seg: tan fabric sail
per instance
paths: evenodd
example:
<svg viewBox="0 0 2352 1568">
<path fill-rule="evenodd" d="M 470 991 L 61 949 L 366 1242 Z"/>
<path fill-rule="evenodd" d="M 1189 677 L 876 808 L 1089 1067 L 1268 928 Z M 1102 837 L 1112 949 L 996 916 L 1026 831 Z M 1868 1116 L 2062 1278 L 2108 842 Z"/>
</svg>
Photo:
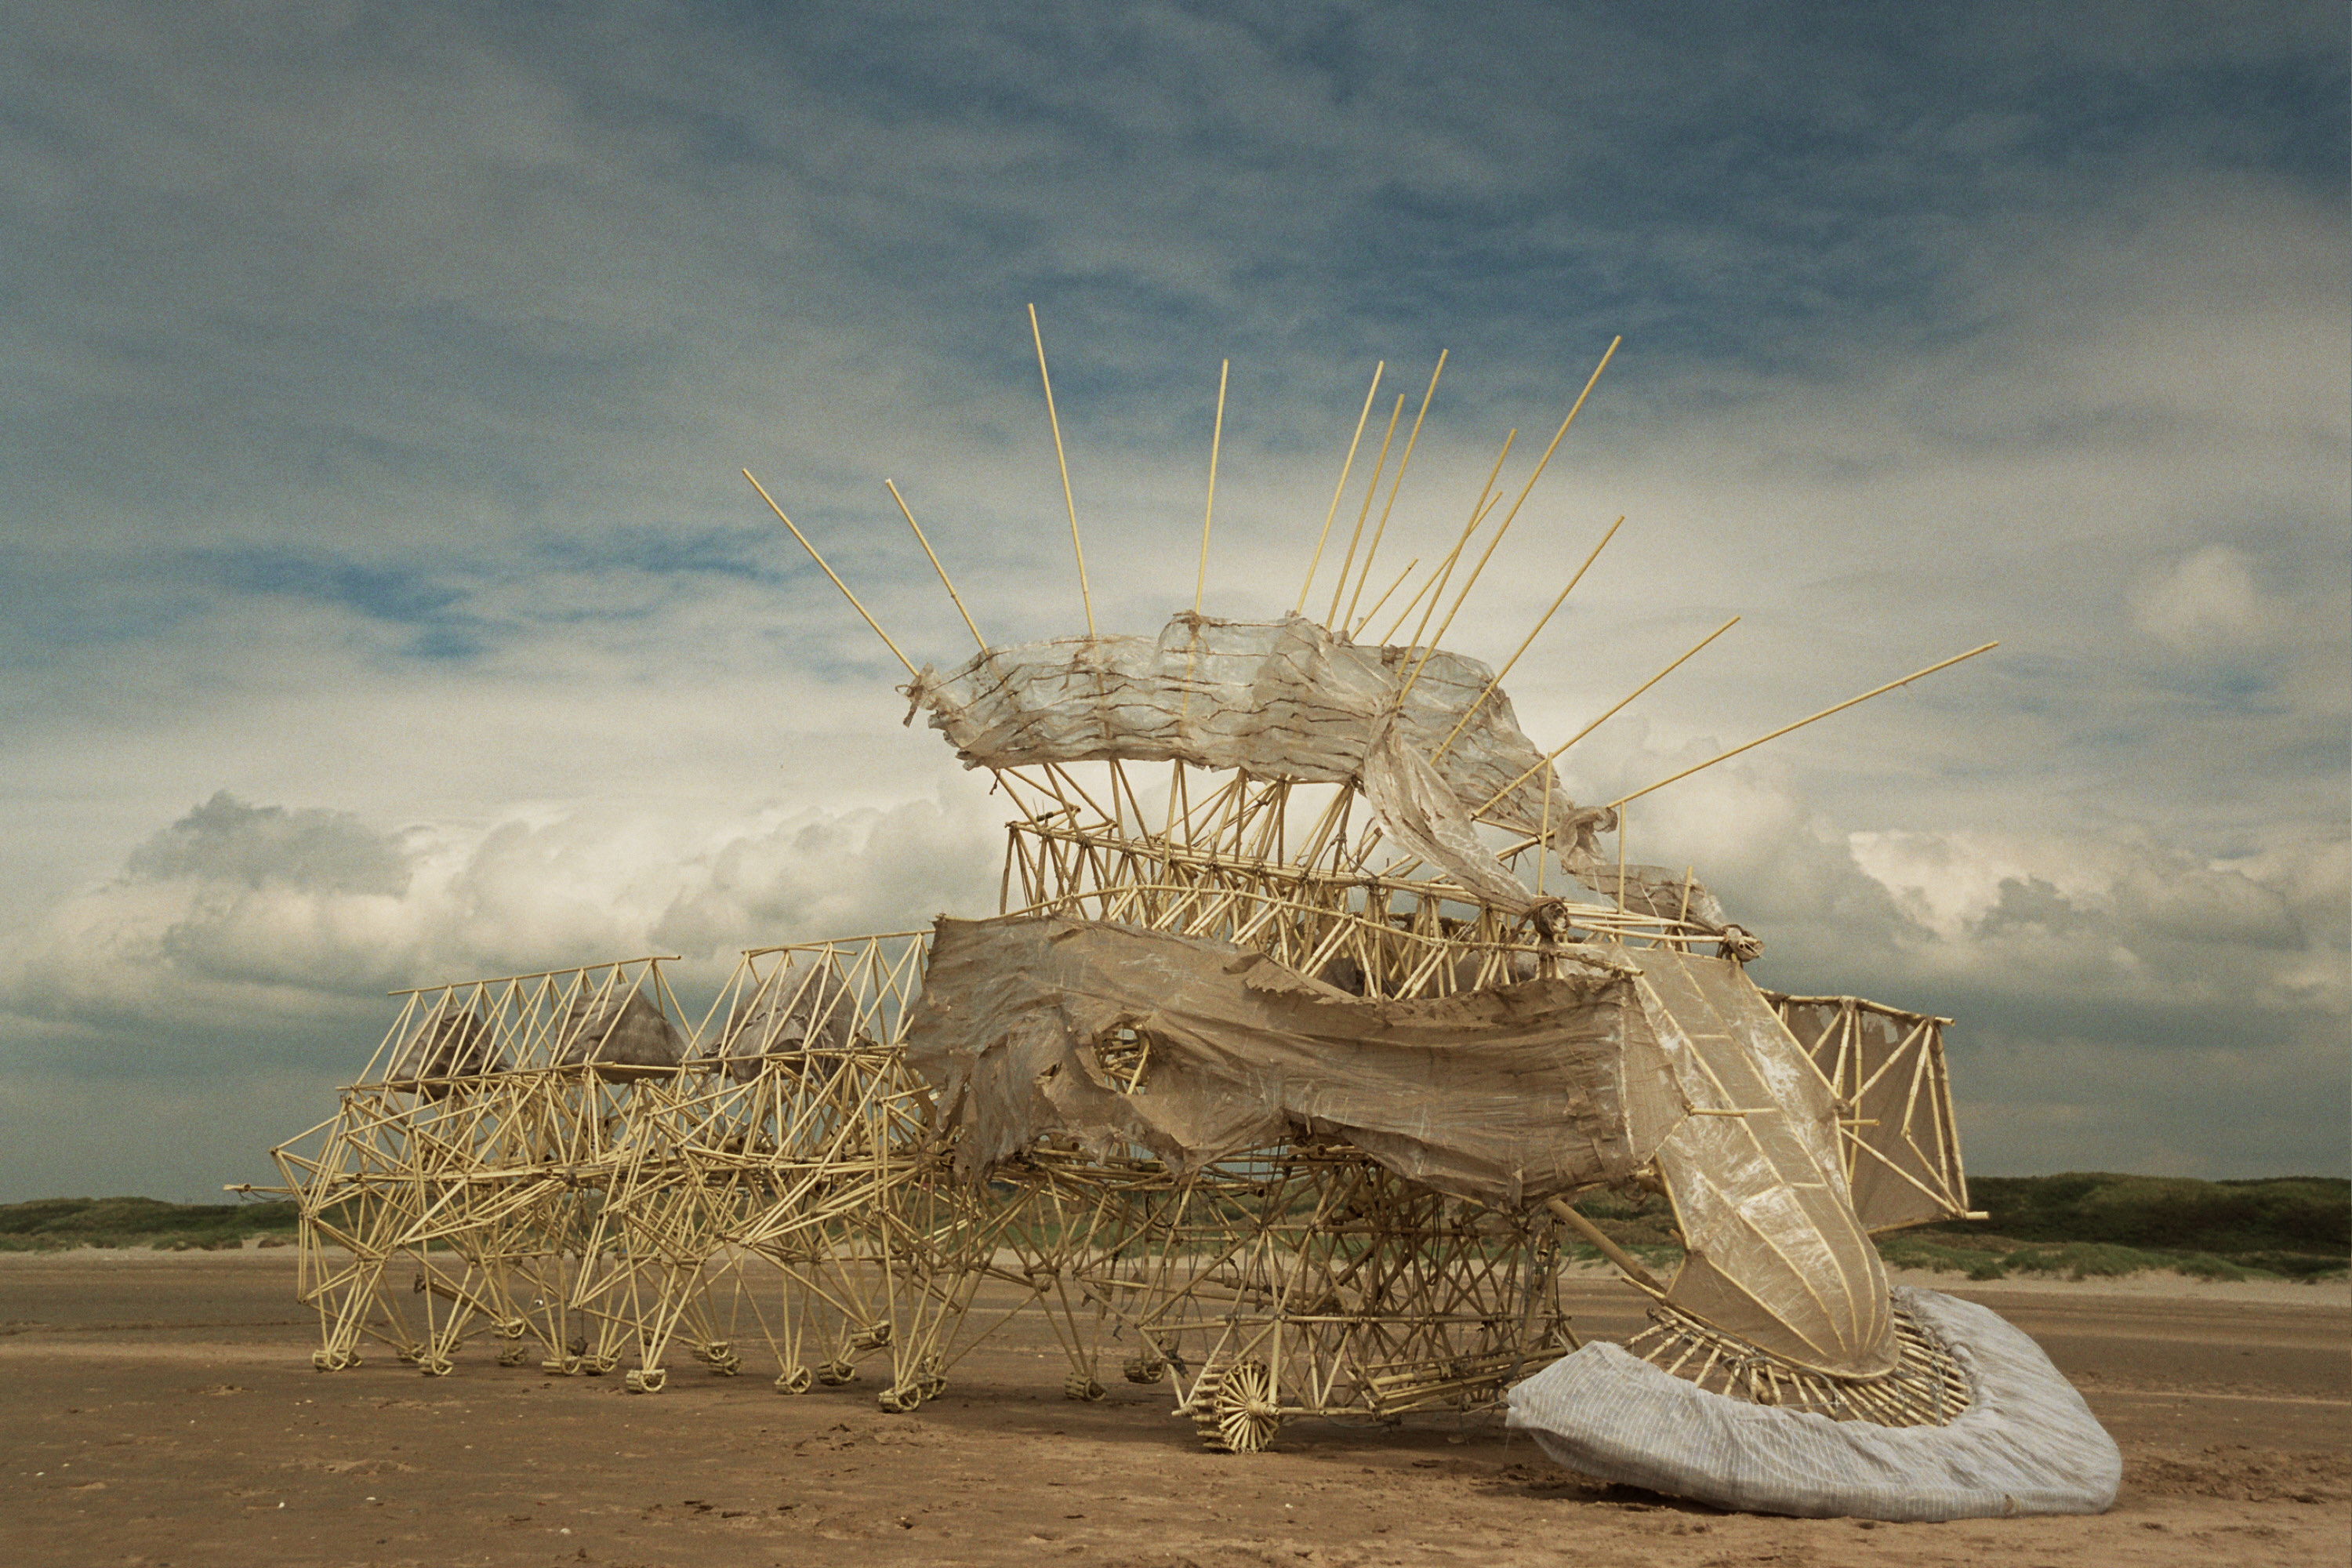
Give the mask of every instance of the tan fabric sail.
<svg viewBox="0 0 2352 1568">
<path fill-rule="evenodd" d="M 571 1004 L 561 1025 L 562 1044 L 553 1057 L 557 1066 L 594 1065 L 596 1076 L 608 1081 L 625 1081 L 679 1065 L 686 1043 L 671 1022 L 644 992 L 633 989 L 625 995 L 584 992 Z"/>
<path fill-rule="evenodd" d="M 1356 782 L 1365 792 L 1391 843 L 1439 867 L 1480 900 L 1517 913 L 1532 907 L 1533 894 L 1479 843 L 1471 816 L 1532 834 L 1544 831 L 1547 768 L 1499 689 L 1486 698 L 1439 761 L 1429 761 L 1493 679 L 1487 666 L 1455 654 L 1388 646 L 1356 647 L 1295 614 L 1276 624 L 1232 623 L 1180 614 L 1153 640 L 1124 636 L 1075 637 L 990 648 L 949 676 L 927 668 L 906 689 L 913 707 L 947 736 L 967 765 L 999 767 L 1102 759 L 1169 760 L 1298 782 Z M 1565 857 L 1590 863 L 1592 835 L 1614 825 L 1607 810 L 1576 810 L 1552 774 L 1549 819 L 1554 847 Z"/>
<path fill-rule="evenodd" d="M 828 968 L 782 972 L 764 987 L 737 998 L 710 1054 L 719 1060 L 733 1082 L 748 1083 L 757 1077 L 766 1058 L 781 1058 L 786 1061 L 812 1050 L 837 1051 L 848 1048 L 854 1039 L 857 1008 L 853 987 Z"/>
<path fill-rule="evenodd" d="M 1844 1149 L 1854 1207 L 1864 1226 L 1874 1234 L 1916 1224 L 1965 1218 L 1969 1211 L 1940 1031 L 1943 1019 L 1850 997 L 1774 998 L 1790 1028 L 1835 1089 L 1845 1096 L 1854 1121 Z"/>
<path fill-rule="evenodd" d="M 1690 1250 L 1667 1295 L 1691 1313 L 1794 1363 L 1851 1377 L 1890 1368 L 1895 1352 L 1884 1270 L 1847 1198 L 1828 1085 L 1736 963 L 1659 950 L 1566 949 L 1573 976 L 1417 1000 L 1365 1001 L 1232 944 L 1117 924 L 1044 915 L 938 923 L 923 995 L 908 1034 L 908 1061 L 936 1086 L 961 1173 L 972 1179 L 1045 1136 L 1114 1153 L 1140 1145 L 1185 1172 L 1222 1156 L 1305 1135 L 1342 1137 L 1401 1175 L 1453 1194 L 1509 1208 L 1624 1177 L 1652 1161 L 1674 1201 Z"/>
<path fill-rule="evenodd" d="M 430 1015 L 425 1026 L 403 1044 L 384 1075 L 389 1087 L 438 1100 L 450 1091 L 448 1080 L 505 1071 L 509 1064 L 488 1024 L 478 1009 L 446 1004 Z"/>
<path fill-rule="evenodd" d="M 1840 1156 L 1835 1102 L 1830 1086 L 1781 1022 L 1777 1012 L 1735 963 L 1658 949 L 1639 952 L 1641 1010 L 1650 1038 L 1632 1043 L 1635 1058 L 1654 1052 L 1675 1087 L 1670 1126 L 1636 1126 L 1636 1140 L 1655 1142 L 1657 1172 L 1673 1200 L 1689 1254 L 1667 1289 L 1669 1299 L 1698 1317 L 1801 1365 L 1851 1378 L 1889 1371 L 1897 1354 L 1884 1266 L 1853 1207 Z"/>
<path fill-rule="evenodd" d="M 1140 1145 L 1184 1171 L 1226 1154 L 1313 1133 L 1344 1138 L 1402 1175 L 1453 1194 L 1508 1207 L 1627 1174 L 1645 1153 L 1631 1140 L 1620 1067 L 1633 990 L 1596 950 L 1574 976 L 1426 1000 L 1368 1002 L 1230 944 L 1116 924 L 1044 916 L 938 923 L 921 1002 L 907 1034 L 908 1061 L 939 1089 L 945 1126 L 958 1134 L 957 1168 L 972 1177 L 1050 1133 L 1112 1152 Z"/>
</svg>

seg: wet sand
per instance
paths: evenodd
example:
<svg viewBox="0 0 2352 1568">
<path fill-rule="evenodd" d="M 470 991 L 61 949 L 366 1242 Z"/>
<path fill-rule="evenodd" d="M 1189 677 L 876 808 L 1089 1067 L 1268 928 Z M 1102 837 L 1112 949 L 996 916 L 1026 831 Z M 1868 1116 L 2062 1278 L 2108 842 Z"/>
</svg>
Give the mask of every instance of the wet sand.
<svg viewBox="0 0 2352 1568">
<path fill-rule="evenodd" d="M 949 1393 L 908 1417 L 876 1409 L 877 1380 L 786 1398 L 760 1377 L 716 1378 L 684 1362 L 659 1396 L 629 1395 L 616 1377 L 568 1379 L 495 1366 L 487 1347 L 468 1347 L 450 1377 L 429 1380 L 385 1355 L 331 1376 L 310 1369 L 315 1321 L 294 1303 L 291 1253 L 0 1255 L 0 1376 L 8 1389 L 0 1464 L 12 1495 L 0 1552 L 10 1564 L 697 1564 L 898 1563 L 1180 1564 L 1606 1563 L 2026 1564 L 2345 1562 L 2352 1547 L 2352 1295 L 2342 1286 L 2215 1286 L 2157 1276 L 2104 1285 L 1916 1280 L 1986 1303 L 2039 1339 L 2118 1440 L 2127 1460 L 2123 1496 L 2107 1516 L 1903 1525 L 1738 1516 L 1579 1480 L 1489 1419 L 1423 1418 L 1392 1430 L 1294 1422 L 1262 1456 L 1206 1454 L 1160 1390 L 1119 1384 L 1097 1405 L 1061 1398 L 1062 1362 L 1043 1322 L 1024 1317 L 956 1369 Z M 1596 1275 L 1570 1282 L 1580 1332 L 1622 1338 L 1642 1322 L 1631 1293 Z"/>
</svg>

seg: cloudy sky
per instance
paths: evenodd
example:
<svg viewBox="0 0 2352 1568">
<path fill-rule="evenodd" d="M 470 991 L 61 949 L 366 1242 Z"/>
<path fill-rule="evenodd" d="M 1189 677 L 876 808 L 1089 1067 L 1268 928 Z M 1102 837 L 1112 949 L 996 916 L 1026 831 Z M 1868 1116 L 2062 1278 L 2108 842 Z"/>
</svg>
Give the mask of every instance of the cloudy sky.
<svg viewBox="0 0 2352 1568">
<path fill-rule="evenodd" d="M 268 1173 L 266 1146 L 322 1118 L 389 1018 L 387 988 L 661 951 L 706 990 L 740 948 L 991 910 L 1003 805 L 904 713 L 899 669 L 737 476 L 756 471 L 918 662 L 958 659 L 970 643 L 880 484 L 896 477 L 992 639 L 1070 633 L 1083 619 L 1024 306 L 1042 316 L 1104 626 L 1145 632 L 1190 602 L 1219 361 L 1233 361 L 1205 608 L 1265 617 L 1293 604 L 1374 363 L 1416 400 L 1441 348 L 1451 353 L 1382 552 L 1383 577 L 1459 525 L 1508 430 L 1512 491 L 1613 336 L 1625 342 L 1446 641 L 1499 661 L 1618 514 L 1627 524 L 1510 681 L 1526 728 L 1561 741 L 1733 613 L 1742 625 L 1562 760 L 1574 794 L 1601 800 L 1982 640 L 2000 650 L 1650 796 L 1633 815 L 1634 858 L 1694 866 L 1769 944 L 1760 981 L 1945 1012 L 1971 1167 L 1988 1174 L 2097 1168 L 2227 1176 L 2347 1169 L 2347 318 L 2346 20 L 2341 5 L 79 5 L 56 0 L 0 20 L 0 1200 L 112 1191 L 190 1198 Z"/>
</svg>

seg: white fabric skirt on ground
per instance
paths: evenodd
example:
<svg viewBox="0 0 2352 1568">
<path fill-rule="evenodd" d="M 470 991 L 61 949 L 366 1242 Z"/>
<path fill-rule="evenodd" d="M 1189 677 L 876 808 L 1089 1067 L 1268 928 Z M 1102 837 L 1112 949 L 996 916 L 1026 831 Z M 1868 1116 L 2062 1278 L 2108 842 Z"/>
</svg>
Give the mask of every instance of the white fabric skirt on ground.
<svg viewBox="0 0 2352 1568">
<path fill-rule="evenodd" d="M 2121 1478 L 2120 1451 L 2080 1396 L 2032 1340 L 1985 1308 L 1936 1291 L 1896 1288 L 1895 1301 L 1949 1347 L 1970 1384 L 1971 1407 L 1947 1426 L 1889 1427 L 1750 1404 L 1699 1389 L 1608 1343 L 1594 1343 L 1508 1390 L 1508 1426 L 1529 1431 L 1556 1462 L 1583 1474 L 1741 1511 L 1915 1522 L 2019 1514 L 2098 1513 L 2112 1506 Z"/>
</svg>

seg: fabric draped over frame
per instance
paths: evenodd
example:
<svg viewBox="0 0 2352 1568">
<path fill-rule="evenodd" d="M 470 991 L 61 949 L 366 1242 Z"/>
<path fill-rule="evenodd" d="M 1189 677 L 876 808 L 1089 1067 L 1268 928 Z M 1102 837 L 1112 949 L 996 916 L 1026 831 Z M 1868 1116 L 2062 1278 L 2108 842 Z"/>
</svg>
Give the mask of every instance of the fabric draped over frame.
<svg viewBox="0 0 2352 1568">
<path fill-rule="evenodd" d="M 1648 1155 L 1631 1138 L 1619 1064 L 1633 994 L 1604 963 L 1561 978 L 1420 1000 L 1367 1000 L 1308 978 L 1251 949 L 1144 928 L 1048 916 L 1016 916 L 984 921 L 939 921 L 921 999 L 907 1035 L 908 1061 L 936 1087 L 960 1173 L 971 1180 L 1048 1134 L 1115 1154 L 1139 1145 L 1185 1173 L 1226 1155 L 1307 1134 L 1341 1137 L 1400 1174 L 1449 1194 L 1510 1207 L 1626 1174 Z M 1131 1091 L 1101 1056 L 1128 1029 L 1148 1057 Z"/>
<path fill-rule="evenodd" d="M 1129 636 L 1072 637 L 989 648 L 947 676 L 928 667 L 908 684 L 909 720 L 923 710 L 969 766 L 1007 767 L 1096 760 L 1171 761 L 1301 783 L 1357 783 L 1391 844 L 1439 868 L 1476 899 L 1517 914 L 1534 907 L 1535 896 L 1479 841 L 1472 816 L 1532 836 L 1549 830 L 1550 845 L 1570 869 L 1593 864 L 1593 836 L 1614 826 L 1607 809 L 1576 809 L 1497 688 L 1489 667 L 1457 654 L 1392 646 L 1357 646 L 1296 614 L 1277 623 L 1234 623 L 1181 613 L 1153 639 Z M 1465 713 L 1472 715 L 1442 757 L 1431 761 Z"/>
<path fill-rule="evenodd" d="M 1877 1375 L 1895 1363 L 1885 1268 L 1854 1215 L 1838 1155 L 1835 1101 L 1829 1085 L 1737 963 L 1661 949 L 1561 948 L 1562 977 L 1412 1000 L 1359 998 L 1234 944 L 1133 926 L 1047 915 L 937 923 L 925 987 L 907 1035 L 908 1061 L 933 1085 L 960 1174 L 975 1180 L 1044 1138 L 1060 1138 L 1106 1154 L 1143 1147 L 1181 1173 L 1254 1148 L 1313 1135 L 1342 1139 L 1398 1174 L 1445 1194 L 1509 1209 L 1652 1169 L 1672 1197 L 1689 1252 L 1665 1293 L 1684 1310 L 1799 1364 L 1842 1375 Z"/>
</svg>

